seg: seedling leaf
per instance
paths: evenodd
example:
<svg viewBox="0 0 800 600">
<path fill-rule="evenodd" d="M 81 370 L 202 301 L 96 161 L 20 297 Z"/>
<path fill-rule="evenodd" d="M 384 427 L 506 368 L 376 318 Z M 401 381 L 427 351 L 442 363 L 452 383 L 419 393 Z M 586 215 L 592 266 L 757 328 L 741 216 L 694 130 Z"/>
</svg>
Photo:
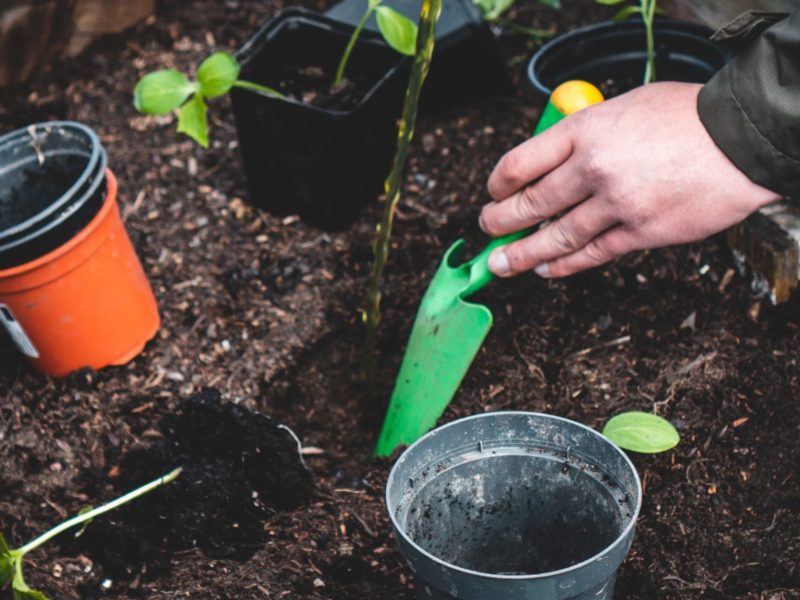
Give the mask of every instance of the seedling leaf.
<svg viewBox="0 0 800 600">
<path fill-rule="evenodd" d="M 596 2 L 600 4 L 605 5 L 611 6 L 623 3 L 624 2 L 628 0 L 596 0 Z"/>
<path fill-rule="evenodd" d="M 198 93 L 194 95 L 192 99 L 181 107 L 179 113 L 178 132 L 184 133 L 193 139 L 204 148 L 208 148 L 209 143 L 208 139 L 207 114 L 207 106 L 202 95 Z"/>
<path fill-rule="evenodd" d="M 493 21 L 497 19 L 514 4 L 514 0 L 475 0 L 475 3 L 481 11 L 485 20 L 489 21 Z M 541 0 L 543 4 L 546 4 L 548 0 Z"/>
<path fill-rule="evenodd" d="M 15 570 L 14 558 L 2 534 L 0 534 L 0 586 L 3 586 L 13 579 Z"/>
<path fill-rule="evenodd" d="M 197 79 L 200 93 L 206 98 L 214 98 L 226 94 L 231 88 L 239 76 L 240 66 L 236 60 L 230 53 L 218 52 L 209 56 L 202 62 L 197 71 Z"/>
<path fill-rule="evenodd" d="M 167 69 L 150 73 L 141 78 L 134 89 L 134 106 L 140 112 L 151 115 L 163 115 L 181 106 L 196 89 L 196 85 L 188 80 L 184 74 L 174 69 Z"/>
<path fill-rule="evenodd" d="M 617 21 L 622 21 L 628 18 L 634 14 L 641 14 L 642 12 L 641 8 L 637 6 L 627 6 L 619 10 L 611 19 Z"/>
<path fill-rule="evenodd" d="M 20 578 L 21 586 L 23 587 L 18 587 L 17 579 L 16 576 L 12 584 L 13 594 L 13 600 L 49 600 L 42 592 L 29 588 Z"/>
<path fill-rule="evenodd" d="M 401 54 L 412 57 L 415 53 L 418 29 L 416 24 L 408 18 L 390 7 L 381 5 L 376 8 L 376 17 L 379 29 L 381 33 L 388 45 Z"/>
<path fill-rule="evenodd" d="M 547 6 L 556 10 L 560 10 L 561 7 L 560 0 L 539 0 L 540 4 Z"/>
<path fill-rule="evenodd" d="M 680 442 L 680 437 L 677 431 L 671 423 L 665 419 L 654 414 L 634 411 L 620 414 L 610 419 L 603 430 L 603 434 L 621 448 L 635 452 L 649 454 L 663 452 L 675 447 Z"/>
</svg>

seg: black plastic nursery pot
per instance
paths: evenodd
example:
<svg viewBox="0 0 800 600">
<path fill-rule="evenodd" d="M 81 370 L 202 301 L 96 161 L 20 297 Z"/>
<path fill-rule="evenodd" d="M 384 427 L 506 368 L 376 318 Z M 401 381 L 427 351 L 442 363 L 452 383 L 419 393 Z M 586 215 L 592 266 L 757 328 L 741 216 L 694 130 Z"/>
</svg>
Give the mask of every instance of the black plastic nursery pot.
<svg viewBox="0 0 800 600">
<path fill-rule="evenodd" d="M 0 268 L 12 267 L 42 256 L 66 242 L 85 227 L 99 211 L 106 196 L 106 153 L 95 133 L 89 128 L 77 122 L 55 121 L 35 125 L 0 136 Z"/>
<path fill-rule="evenodd" d="M 448 0 L 443 3 L 441 14 L 437 23 L 434 52 L 430 69 L 421 97 L 421 110 L 436 110 L 482 96 L 494 94 L 510 94 L 513 90 L 504 61 L 495 37 L 472 0 Z M 350 26 L 356 26 L 363 14 L 368 0 L 344 0 L 327 11 L 326 15 Z M 415 22 L 419 20 L 421 0 L 385 0 L 384 4 L 392 7 Z M 377 19 L 372 15 L 364 28 L 378 36 Z"/>
<path fill-rule="evenodd" d="M 436 600 L 481 600 L 500 598 L 507 600 L 611 600 L 617 571 L 630 548 L 642 497 L 640 480 L 628 456 L 601 434 L 576 422 L 544 414 L 520 412 L 496 412 L 465 418 L 434 430 L 406 450 L 394 465 L 387 483 L 386 502 L 399 548 L 416 576 L 420 598 Z"/>
<path fill-rule="evenodd" d="M 596 85 L 608 96 L 619 95 L 642 84 L 646 59 L 646 37 L 644 25 L 638 18 L 619 22 L 609 21 L 578 29 L 557 37 L 542 46 L 531 59 L 528 68 L 528 77 L 534 88 L 546 97 L 561 83 L 575 79 L 588 81 Z M 670 19 L 657 19 L 654 24 L 655 56 L 655 71 L 657 80 L 696 83 L 706 83 L 729 59 L 727 51 L 713 43 L 710 38 L 713 32 L 707 27 L 686 21 Z"/>
<path fill-rule="evenodd" d="M 361 79 L 368 82 L 363 96 L 353 108 L 321 108 L 293 98 L 278 98 L 255 91 L 233 88 L 232 99 L 241 154 L 253 204 L 279 215 L 296 214 L 308 222 L 327 229 L 341 228 L 351 223 L 366 203 L 376 201 L 391 165 L 397 139 L 397 120 L 401 114 L 405 84 L 403 63 L 407 60 L 373 37 L 361 36 L 353 52 L 346 73 L 358 73 Z M 287 73 L 312 66 L 320 68 L 332 78 L 353 28 L 311 11 L 294 8 L 284 10 L 266 24 L 236 55 L 242 66 L 241 78 L 280 89 L 281 79 Z"/>
</svg>

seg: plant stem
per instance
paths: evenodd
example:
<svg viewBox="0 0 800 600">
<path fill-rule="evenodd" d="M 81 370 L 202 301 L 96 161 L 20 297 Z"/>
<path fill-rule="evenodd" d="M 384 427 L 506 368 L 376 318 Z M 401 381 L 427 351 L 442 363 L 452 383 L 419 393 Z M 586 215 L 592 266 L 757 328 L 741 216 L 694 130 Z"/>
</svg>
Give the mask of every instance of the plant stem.
<svg viewBox="0 0 800 600">
<path fill-rule="evenodd" d="M 366 300 L 366 305 L 362 316 L 366 325 L 365 376 L 368 391 L 364 395 L 364 407 L 368 412 L 371 407 L 370 391 L 375 375 L 375 339 L 380 317 L 381 287 L 383 269 L 387 261 L 394 214 L 400 195 L 401 180 L 415 126 L 419 97 L 428 72 L 433 51 L 435 29 L 441 9 L 442 0 L 423 0 L 420 13 L 418 41 L 414 61 L 405 97 L 402 116 L 398 126 L 398 141 L 393 165 L 384 185 L 386 199 L 382 218 L 376 229 L 376 235 L 373 245 L 374 260 Z"/>
<path fill-rule="evenodd" d="M 647 44 L 647 60 L 643 83 L 648 84 L 655 80 L 655 57 L 653 24 L 657 0 L 641 0 L 641 12 L 646 32 Z"/>
<path fill-rule="evenodd" d="M 71 527 L 81 524 L 118 507 L 151 491 L 174 480 L 180 475 L 183 468 L 179 467 L 169 473 L 122 496 L 104 505 L 74 517 L 65 521 L 41 535 L 16 551 L 21 555 L 28 553 Z"/>
<path fill-rule="evenodd" d="M 371 3 L 368 3 L 368 7 L 351 36 L 343 54 L 337 69 L 333 85 L 335 86 L 340 84 L 343 78 L 346 67 L 356 42 L 367 22 L 377 7 L 377 3 L 374 7 Z"/>
<path fill-rule="evenodd" d="M 278 91 L 270 87 L 243 80 L 236 80 L 233 85 L 235 87 L 262 92 L 267 95 L 279 98 L 285 98 L 285 95 Z"/>
</svg>

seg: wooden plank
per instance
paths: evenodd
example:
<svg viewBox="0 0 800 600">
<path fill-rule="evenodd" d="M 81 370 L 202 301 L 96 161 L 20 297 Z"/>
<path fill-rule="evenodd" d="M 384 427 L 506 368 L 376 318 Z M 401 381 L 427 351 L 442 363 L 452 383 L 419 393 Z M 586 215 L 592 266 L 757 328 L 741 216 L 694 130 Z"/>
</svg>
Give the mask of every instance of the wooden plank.
<svg viewBox="0 0 800 600">
<path fill-rule="evenodd" d="M 731 228 L 726 232 L 726 238 L 729 245 L 739 259 L 745 262 L 754 274 L 767 284 L 769 296 L 773 303 L 781 303 L 787 301 L 798 284 L 800 276 L 800 207 L 789 201 L 784 201 L 763 209 L 738 225 Z"/>
<path fill-rule="evenodd" d="M 32 75 L 39 68 L 51 64 L 60 57 L 76 55 L 97 38 L 106 34 L 119 32 L 155 13 L 156 0 L 0 0 L 0 87 L 23 81 Z"/>
</svg>

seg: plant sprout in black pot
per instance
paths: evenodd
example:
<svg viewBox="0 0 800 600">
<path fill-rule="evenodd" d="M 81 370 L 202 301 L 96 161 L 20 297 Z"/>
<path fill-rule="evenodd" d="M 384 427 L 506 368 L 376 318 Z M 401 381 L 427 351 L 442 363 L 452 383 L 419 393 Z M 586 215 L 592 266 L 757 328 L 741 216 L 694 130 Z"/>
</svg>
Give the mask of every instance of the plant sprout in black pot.
<svg viewBox="0 0 800 600">
<path fill-rule="evenodd" d="M 150 115 L 163 115 L 178 109 L 178 132 L 186 134 L 206 149 L 209 143 L 206 99 L 219 97 L 226 94 L 234 87 L 248 89 L 273 97 L 283 98 L 284 94 L 270 87 L 239 79 L 240 65 L 234 56 L 225 52 L 217 52 L 206 58 L 197 69 L 195 81 L 191 81 L 186 75 L 175 69 L 158 70 L 141 77 L 134 90 L 134 106 L 139 112 Z M 342 55 L 332 88 L 342 85 L 345 71 L 354 46 L 369 17 L 375 12 L 381 34 L 388 45 L 402 55 L 413 56 L 416 46 L 417 26 L 409 19 L 388 6 L 382 5 L 382 0 L 368 0 L 367 9 L 360 23 L 354 30 Z"/>
<path fill-rule="evenodd" d="M 643 82 L 645 84 L 655 81 L 655 49 L 654 42 L 653 23 L 655 15 L 659 10 L 657 7 L 657 0 L 639 0 L 639 5 L 632 5 L 626 6 L 620 9 L 613 18 L 615 20 L 623 20 L 635 14 L 640 14 L 643 22 L 646 34 L 647 52 L 647 58 L 644 75 Z M 627 0 L 594 0 L 599 4 L 611 6 L 624 3 Z"/>
</svg>

